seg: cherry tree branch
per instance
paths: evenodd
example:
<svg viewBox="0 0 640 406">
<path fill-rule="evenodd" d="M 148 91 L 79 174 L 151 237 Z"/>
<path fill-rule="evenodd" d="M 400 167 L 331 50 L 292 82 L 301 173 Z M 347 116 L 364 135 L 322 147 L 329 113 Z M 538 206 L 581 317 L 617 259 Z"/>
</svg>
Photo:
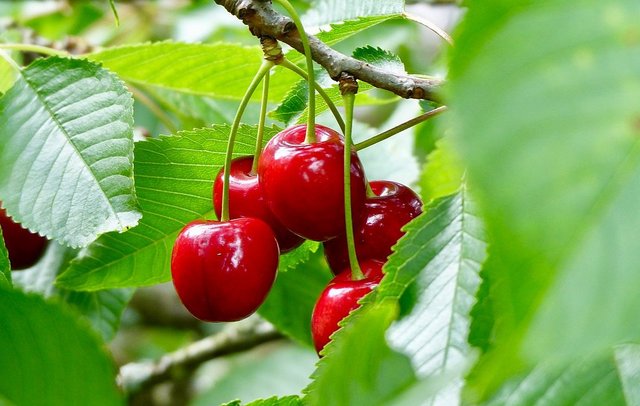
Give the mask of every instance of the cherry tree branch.
<svg viewBox="0 0 640 406">
<path fill-rule="evenodd" d="M 243 322 L 230 324 L 221 332 L 203 339 L 166 355 L 155 361 L 138 362 L 127 364 L 121 367 L 117 379 L 118 384 L 127 394 L 134 394 L 154 385 L 171 379 L 187 371 L 192 370 L 204 362 L 216 358 L 248 350 L 262 344 L 279 339 L 283 337 L 270 323 L 257 319 L 252 318 Z"/>
<path fill-rule="evenodd" d="M 436 78 L 401 74 L 390 72 L 367 63 L 337 52 L 312 35 L 308 35 L 313 59 L 325 69 L 334 80 L 338 80 L 342 72 L 348 73 L 357 79 L 368 83 L 376 87 L 390 91 L 404 98 L 424 99 L 428 100 L 439 101 L 438 92 L 443 80 Z M 304 49 L 296 28 L 292 20 L 274 10 L 269 0 L 213 0 L 248 26 L 252 34 L 257 37 L 266 36 L 272 37 L 289 45 L 300 52 Z"/>
</svg>

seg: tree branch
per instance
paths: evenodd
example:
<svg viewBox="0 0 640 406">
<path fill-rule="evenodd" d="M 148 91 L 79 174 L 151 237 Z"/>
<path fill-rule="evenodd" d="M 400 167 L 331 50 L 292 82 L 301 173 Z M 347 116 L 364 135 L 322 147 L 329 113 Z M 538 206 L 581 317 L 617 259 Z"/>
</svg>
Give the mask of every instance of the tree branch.
<svg viewBox="0 0 640 406">
<path fill-rule="evenodd" d="M 398 74 L 390 72 L 342 54 L 334 50 L 315 37 L 308 35 L 313 59 L 327 70 L 329 74 L 334 80 L 338 80 L 342 72 L 348 73 L 358 79 L 368 83 L 378 88 L 388 90 L 404 98 L 424 99 L 438 101 L 437 92 L 442 83 L 441 79 Z M 302 43 L 293 21 L 274 10 L 269 0 L 213 0 L 218 4 L 222 6 L 248 26 L 252 34 L 257 37 L 266 36 L 272 37 L 289 45 L 302 53 Z"/>
<path fill-rule="evenodd" d="M 169 354 L 164 355 L 158 360 L 127 364 L 121 367 L 117 379 L 118 385 L 127 393 L 131 395 L 154 385 L 171 379 L 180 374 L 184 374 L 185 370 L 191 370 L 206 361 L 223 356 L 241 352 L 255 347 L 261 344 L 283 338 L 281 334 L 270 324 L 261 320 L 252 318 L 244 322 L 230 324 L 222 332 L 203 339 Z"/>
</svg>

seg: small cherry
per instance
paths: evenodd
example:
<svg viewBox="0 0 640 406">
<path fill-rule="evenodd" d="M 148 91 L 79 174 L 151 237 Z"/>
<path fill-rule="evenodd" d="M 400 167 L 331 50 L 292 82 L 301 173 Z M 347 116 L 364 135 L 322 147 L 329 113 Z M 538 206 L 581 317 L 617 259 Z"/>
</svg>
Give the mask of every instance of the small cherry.
<svg viewBox="0 0 640 406">
<path fill-rule="evenodd" d="M 198 319 L 211 322 L 226 322 L 240 320 L 254 313 L 264 301 L 274 282 L 278 265 L 279 251 L 276 239 L 270 227 L 260 219 L 250 218 L 240 218 L 227 221 L 195 221 L 187 225 L 181 232 L 175 242 L 172 254 L 171 267 L 174 286 L 183 304 Z"/>
<path fill-rule="evenodd" d="M 345 228 L 344 213 L 344 189 L 343 162 L 344 142 L 342 136 L 330 128 L 319 125 L 315 125 L 316 142 L 310 143 L 305 141 L 306 125 L 299 125 L 284 130 L 271 139 L 260 156 L 258 167 L 258 175 L 263 192 L 269 207 L 276 217 L 291 231 L 307 239 L 318 241 L 325 241 L 343 233 Z M 354 215 L 360 212 L 365 198 L 365 178 L 363 168 L 354 150 L 351 155 L 351 205 Z"/>
<path fill-rule="evenodd" d="M 350 268 L 346 268 L 331 280 L 320 296 L 313 310 L 311 325 L 312 336 L 316 350 L 318 354 L 330 340 L 330 336 L 339 328 L 338 323 L 359 306 L 358 301 L 378 285 L 383 276 L 382 269 L 383 263 L 375 260 L 361 261 L 360 266 L 365 278 L 358 280 L 354 280 Z"/>
<path fill-rule="evenodd" d="M 359 218 L 355 221 L 354 230 L 354 237 L 357 256 L 360 260 L 373 259 L 385 261 L 392 252 L 391 248 L 404 234 L 401 228 L 422 212 L 422 203 L 418 195 L 409 188 L 399 183 L 391 181 L 372 181 L 369 185 L 375 196 L 367 197 Z M 324 248 L 325 256 L 333 272 L 337 273 L 349 265 L 346 236 L 343 234 L 337 238 L 324 242 Z"/>
<path fill-rule="evenodd" d="M 278 220 L 268 208 L 260 187 L 257 174 L 252 173 L 253 157 L 247 156 L 234 159 L 231 163 L 229 186 L 230 218 L 250 217 L 261 219 L 270 226 L 276 237 L 281 253 L 287 252 L 301 245 L 304 239 L 292 233 Z M 214 207 L 219 219 L 222 212 L 222 202 L 224 179 L 224 169 L 221 169 L 214 182 L 213 195 Z"/>
<path fill-rule="evenodd" d="M 28 268 L 32 266 L 41 258 L 47 243 L 47 239 L 24 228 L 19 224 L 14 222 L 6 213 L 5 209 L 0 209 L 0 226 L 2 230 L 4 240 L 9 256 L 10 263 L 13 270 L 18 270 Z"/>
</svg>

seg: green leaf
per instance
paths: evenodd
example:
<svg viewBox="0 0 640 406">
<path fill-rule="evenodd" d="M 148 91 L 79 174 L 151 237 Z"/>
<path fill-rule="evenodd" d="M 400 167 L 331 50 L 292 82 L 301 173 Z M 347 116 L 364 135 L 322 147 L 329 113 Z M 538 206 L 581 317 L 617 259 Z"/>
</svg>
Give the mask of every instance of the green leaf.
<svg viewBox="0 0 640 406">
<path fill-rule="evenodd" d="M 132 297 L 135 291 L 134 289 L 108 289 L 91 292 L 80 292 L 67 290 L 59 292 L 59 296 L 66 302 L 79 311 L 86 317 L 93 327 L 101 336 L 105 342 L 111 341 L 115 336 L 118 331 L 122 314 Z"/>
<path fill-rule="evenodd" d="M 476 301 L 475 297 L 480 283 L 479 270 L 486 257 L 486 246 L 483 226 L 478 216 L 476 206 L 464 189 L 458 193 L 435 201 L 425 208 L 425 213 L 412 221 L 405 228 L 408 234 L 395 246 L 395 252 L 389 259 L 384 268 L 387 274 L 377 290 L 377 302 L 384 301 L 390 298 L 400 298 L 402 304 L 407 305 L 407 300 L 414 302 L 410 313 L 393 325 L 386 334 L 392 348 L 409 356 L 418 375 L 422 377 L 443 375 L 453 370 L 463 371 L 471 356 L 471 348 L 467 341 L 470 330 L 470 313 Z M 459 396 L 459 388 L 462 384 L 460 375 L 458 381 L 447 392 L 448 403 Z"/>
<path fill-rule="evenodd" d="M 77 41 L 76 39 L 71 40 L 69 37 L 80 37 L 86 34 L 86 30 L 91 29 L 92 25 L 99 23 L 100 19 L 105 15 L 105 11 L 100 3 L 96 2 L 83 2 L 74 4 L 74 6 L 64 9 L 60 8 L 56 9 L 52 8 L 37 14 L 31 15 L 25 20 L 20 19 L 25 28 L 31 29 L 40 36 L 52 41 L 60 41 L 58 46 L 76 50 L 82 49 L 84 42 Z M 21 40 L 16 40 L 16 42 L 21 42 Z"/>
<path fill-rule="evenodd" d="M 288 125 L 306 109 L 308 102 L 308 85 L 306 80 L 300 80 L 292 87 L 282 102 L 278 105 L 276 109 L 270 112 L 269 116 L 274 119 L 282 122 Z M 321 102 L 316 96 L 316 103 Z"/>
<path fill-rule="evenodd" d="M 18 73 L 3 57 L 0 53 L 0 96 L 12 87 L 18 75 Z M 0 51 L 1 54 L 6 51 Z"/>
<path fill-rule="evenodd" d="M 58 273 L 62 269 L 76 256 L 77 250 L 66 247 L 51 241 L 48 245 L 42 258 L 37 264 L 30 268 L 14 273 L 15 284 L 26 292 L 38 293 L 47 298 L 55 296 L 57 290 L 53 283 Z"/>
<path fill-rule="evenodd" d="M 11 266 L 9 260 L 8 253 L 5 245 L 1 227 L 0 230 L 0 287 L 11 287 L 12 283 Z"/>
<path fill-rule="evenodd" d="M 187 223 L 203 217 L 210 218 L 214 216 L 212 204 L 212 188 L 215 177 L 223 165 L 227 140 L 230 129 L 226 124 L 203 129 L 182 132 L 172 136 L 136 143 L 135 158 L 135 175 L 140 205 L 144 216 L 139 226 L 123 234 L 112 233 L 103 236 L 82 252 L 80 257 L 72 262 L 68 270 L 58 277 L 58 284 L 63 287 L 76 290 L 87 290 L 152 285 L 170 280 L 170 260 L 173 244 L 179 232 Z M 239 130 L 233 156 L 253 155 L 257 127 L 242 125 Z M 265 129 L 265 142 L 279 131 L 276 127 Z"/>
<path fill-rule="evenodd" d="M 322 30 L 316 37 L 329 46 L 334 45 L 351 37 L 361 32 L 391 19 L 398 18 L 399 14 L 388 14 L 386 15 L 380 15 L 376 16 L 370 15 L 365 16 L 359 15 L 351 19 L 341 22 L 335 22 L 330 24 L 330 30 Z M 293 54 L 294 50 L 286 54 L 291 60 L 300 61 L 304 60 L 304 56 L 298 54 L 294 59 Z"/>
<path fill-rule="evenodd" d="M 123 231 L 137 224 L 140 214 L 137 210 L 133 180 L 132 97 L 117 78 L 97 65 L 83 60 L 53 57 L 38 60 L 22 71 L 16 83 L 0 100 L 0 196 L 9 215 L 30 229 L 71 246 L 83 246 L 95 240 L 100 234 L 111 231 Z"/>
<path fill-rule="evenodd" d="M 363 16 L 398 16 L 404 12 L 404 0 L 360 0 L 356 2 L 345 2 L 334 0 L 316 0 L 313 6 L 303 17 L 304 25 L 313 25 L 318 26 L 336 22 L 354 19 Z"/>
<path fill-rule="evenodd" d="M 443 138 L 436 142 L 436 149 L 428 156 L 420 178 L 420 194 L 424 201 L 428 201 L 451 194 L 460 188 L 462 181 L 464 170 L 456 151 L 449 138 Z"/>
<path fill-rule="evenodd" d="M 284 396 L 300 392 L 308 383 L 310 375 L 318 358 L 314 350 L 300 347 L 291 343 L 267 346 L 247 354 L 225 360 L 229 372 L 213 383 L 211 387 L 200 394 L 189 404 L 193 406 L 202 406 L 217 405 L 234 398 L 247 402 L 272 396 Z M 206 376 L 210 370 L 206 366 L 198 372 Z M 279 402 L 286 402 L 286 398 L 282 398 Z M 216 367 L 212 364 L 211 371 Z"/>
<path fill-rule="evenodd" d="M 627 405 L 636 405 L 640 404 L 640 346 L 636 344 L 627 344 L 616 347 L 614 354 L 618 373 L 626 401 Z"/>
<path fill-rule="evenodd" d="M 0 397 L 0 406 L 16 406 L 15 403 L 9 401 L 4 397 L 1 394 Z"/>
<path fill-rule="evenodd" d="M 128 303 L 134 291 L 130 289 L 101 290 L 93 292 L 76 292 L 54 287 L 54 282 L 58 274 L 67 267 L 69 263 L 77 254 L 76 250 L 70 249 L 51 241 L 41 261 L 33 267 L 16 273 L 15 277 L 16 285 L 21 287 L 24 291 L 39 293 L 46 298 L 55 297 L 60 299 L 79 311 L 90 322 L 93 327 L 102 337 L 105 342 L 110 341 L 115 335 L 119 327 L 121 315 Z"/>
<path fill-rule="evenodd" d="M 0 288 L 10 288 L 12 287 L 12 283 L 9 279 L 7 275 L 8 274 L 1 273 L 0 276 Z"/>
<path fill-rule="evenodd" d="M 301 400 L 298 396 L 288 396 L 282 398 L 274 397 L 266 399 L 257 400 L 245 405 L 248 406 L 302 406 L 303 404 Z M 232 402 L 223 404 L 223 406 L 241 406 L 241 401 L 237 400 Z"/>
<path fill-rule="evenodd" d="M 577 361 L 563 368 L 553 366 L 546 364 L 538 366 L 526 374 L 506 383 L 496 395 L 485 404 L 488 406 L 526 406 L 534 404 L 551 404 L 559 406 L 584 405 L 626 405 L 620 383 L 612 357 L 600 358 L 602 359 Z"/>
<path fill-rule="evenodd" d="M 281 398 L 276 398 L 276 397 L 263 400 L 257 400 L 246 405 L 248 406 L 302 406 L 303 404 L 301 400 L 298 396 L 288 396 Z"/>
<path fill-rule="evenodd" d="M 320 247 L 320 243 L 308 240 L 307 240 L 300 246 L 292 251 L 280 256 L 278 272 L 286 272 L 303 266 L 311 260 L 315 261 L 317 256 L 323 256 L 318 251 Z"/>
<path fill-rule="evenodd" d="M 392 73 L 401 74 L 407 74 L 404 65 L 398 56 L 389 51 L 384 50 L 378 47 L 366 46 L 364 47 L 356 48 L 353 52 L 352 56 L 357 59 L 378 67 Z"/>
<path fill-rule="evenodd" d="M 186 119 L 197 120 L 203 126 L 209 126 L 213 124 L 231 124 L 233 120 L 237 107 L 237 102 L 233 101 L 216 99 L 198 95 L 193 95 L 165 89 L 161 88 L 153 88 L 150 92 L 162 105 L 169 109 L 184 121 Z M 246 111 L 243 119 L 248 122 Z"/>
<path fill-rule="evenodd" d="M 85 326 L 76 320 L 75 316 L 59 305 L 47 303 L 40 297 L 33 295 L 28 295 L 16 290 L 6 290 L 0 296 L 0 316 L 2 328 L 0 332 L 0 366 L 0 395 L 17 405 L 50 405 L 54 404 L 67 405 L 119 405 L 123 403 L 115 384 L 115 372 L 114 367 L 96 336 L 88 331 Z"/>
<path fill-rule="evenodd" d="M 249 47 L 225 43 L 211 44 L 191 44 L 166 41 L 165 42 L 131 45 L 109 48 L 87 55 L 90 59 L 101 62 L 105 67 L 113 71 L 126 81 L 141 85 L 158 87 L 193 95 L 199 95 L 240 101 L 262 61 L 262 53 L 259 46 Z M 278 99 L 284 96 L 298 77 L 293 73 L 282 69 L 277 80 L 271 80 L 270 98 Z M 256 92 L 255 101 L 259 100 L 260 92 Z"/>
<path fill-rule="evenodd" d="M 308 242 L 304 245 L 291 253 L 282 256 L 276 281 L 265 302 L 258 311 L 261 316 L 273 324 L 277 329 L 298 342 L 308 346 L 313 346 L 310 331 L 312 313 L 316 302 L 322 291 L 332 277 L 321 251 L 317 250 L 317 242 L 311 245 L 315 250 L 308 249 Z M 308 257 L 300 260 L 301 255 Z M 299 261 L 293 265 L 292 261 Z M 299 258 L 290 258 L 295 255 Z"/>
<path fill-rule="evenodd" d="M 492 282 L 489 276 L 492 272 L 488 271 L 492 265 L 491 249 L 489 247 L 488 257 L 483 266 L 480 275 L 482 281 L 476 296 L 477 301 L 471 312 L 471 323 L 468 341 L 470 345 L 478 348 L 483 352 L 487 352 L 490 348 L 495 320 L 494 308 L 491 298 L 491 290 Z"/>
<path fill-rule="evenodd" d="M 435 151 L 437 142 L 442 138 L 445 128 L 442 124 L 447 121 L 446 115 L 434 117 L 414 127 L 413 126 L 414 138 L 414 153 L 420 162 L 424 165 L 426 162 L 429 155 Z M 421 102 L 420 107 L 419 115 L 433 109 L 432 107 L 425 110 Z"/>
<path fill-rule="evenodd" d="M 632 287 L 640 285 L 640 253 L 636 243 L 640 220 L 634 213 L 640 197 L 640 153 L 637 99 L 640 89 L 640 42 L 637 22 L 640 18 L 640 4 L 634 0 L 565 2 L 531 1 L 515 3 L 495 0 L 470 9 L 452 54 L 448 105 L 453 107 L 450 119 L 486 220 L 496 264 L 492 269 L 492 298 L 500 323 L 495 324 L 496 351 L 485 364 L 476 388 L 493 388 L 519 367 L 518 358 L 530 366 L 548 358 L 566 359 L 606 349 L 624 340 L 640 336 L 640 325 L 636 322 L 640 296 Z"/>
<path fill-rule="evenodd" d="M 338 405 L 381 405 L 401 393 L 403 389 L 417 381 L 409 361 L 406 357 L 391 350 L 385 341 L 385 332 L 393 320 L 397 317 L 398 306 L 390 300 L 383 303 L 363 307 L 357 313 L 353 313 L 344 327 L 334 334 L 332 341 L 325 348 L 325 356 L 318 362 L 318 368 L 313 376 L 314 380 L 304 391 L 307 395 L 305 399 L 306 404 L 327 406 Z"/>
</svg>

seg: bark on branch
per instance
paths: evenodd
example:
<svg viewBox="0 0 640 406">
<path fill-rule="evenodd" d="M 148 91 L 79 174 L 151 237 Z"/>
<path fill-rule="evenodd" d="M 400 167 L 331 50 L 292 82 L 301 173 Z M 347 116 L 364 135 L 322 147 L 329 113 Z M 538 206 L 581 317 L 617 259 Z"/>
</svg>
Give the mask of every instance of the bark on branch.
<svg viewBox="0 0 640 406">
<path fill-rule="evenodd" d="M 203 339 L 169 354 L 163 356 L 159 360 L 127 364 L 121 367 L 117 379 L 119 385 L 129 396 L 159 383 L 169 380 L 186 371 L 190 371 L 204 362 L 219 357 L 244 351 L 265 343 L 279 339 L 283 337 L 271 324 L 260 320 L 250 319 L 245 322 L 230 324 L 228 328 L 217 334 Z"/>
<path fill-rule="evenodd" d="M 438 101 L 437 92 L 442 83 L 441 79 L 408 75 L 393 73 L 339 53 L 328 46 L 314 36 L 309 35 L 311 51 L 314 61 L 323 66 L 334 80 L 338 80 L 342 72 L 348 73 L 358 79 L 368 83 L 378 88 L 388 90 L 404 98 L 424 99 Z M 218 4 L 222 6 L 248 26 L 252 34 L 257 37 L 266 36 L 272 37 L 289 45 L 300 52 L 304 49 L 295 25 L 292 20 L 274 10 L 269 0 L 213 0 Z"/>
</svg>

